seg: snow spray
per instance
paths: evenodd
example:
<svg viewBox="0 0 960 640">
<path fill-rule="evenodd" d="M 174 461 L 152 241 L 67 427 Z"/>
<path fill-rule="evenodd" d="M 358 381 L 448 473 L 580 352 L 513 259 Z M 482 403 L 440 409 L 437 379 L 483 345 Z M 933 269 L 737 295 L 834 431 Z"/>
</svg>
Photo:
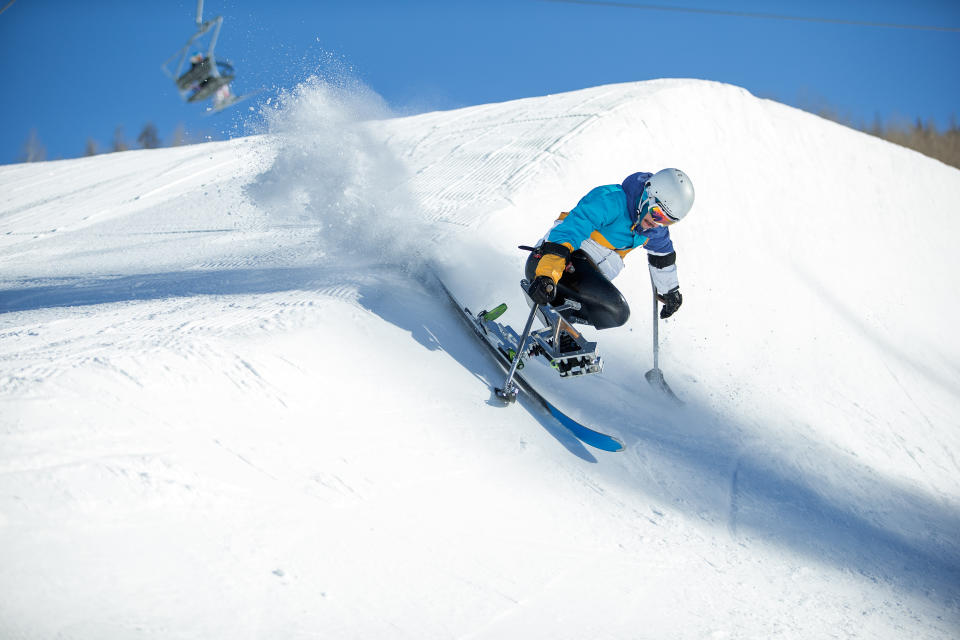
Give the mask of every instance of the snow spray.
<svg viewBox="0 0 960 640">
<path fill-rule="evenodd" d="M 364 84 L 343 74 L 334 77 L 312 76 L 291 90 L 285 90 L 262 109 L 267 132 L 264 139 L 273 161 L 246 189 L 248 195 L 269 217 L 271 225 L 315 226 L 321 253 L 327 256 L 355 256 L 380 264 L 409 266 L 421 236 L 414 198 L 405 189 L 407 170 L 385 142 L 377 136 L 374 125 L 377 120 L 392 116 L 383 99 Z"/>
</svg>

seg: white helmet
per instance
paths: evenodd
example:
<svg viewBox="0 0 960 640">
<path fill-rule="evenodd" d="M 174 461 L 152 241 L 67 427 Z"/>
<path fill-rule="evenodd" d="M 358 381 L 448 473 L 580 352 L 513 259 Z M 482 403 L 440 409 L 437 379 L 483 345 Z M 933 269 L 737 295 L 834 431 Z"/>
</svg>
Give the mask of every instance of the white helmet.
<svg viewBox="0 0 960 640">
<path fill-rule="evenodd" d="M 695 197 L 694 188 L 690 179 L 683 171 L 675 168 L 666 168 L 655 173 L 645 184 L 645 194 L 641 201 L 645 201 L 654 198 L 659 202 L 667 216 L 674 221 L 678 221 L 685 217 L 692 207 Z"/>
</svg>

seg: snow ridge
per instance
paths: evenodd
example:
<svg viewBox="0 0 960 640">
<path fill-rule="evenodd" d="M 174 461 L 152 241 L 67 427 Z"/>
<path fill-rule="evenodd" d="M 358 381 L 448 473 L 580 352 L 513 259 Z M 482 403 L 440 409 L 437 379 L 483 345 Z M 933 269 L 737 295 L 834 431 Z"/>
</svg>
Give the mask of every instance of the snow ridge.
<svg viewBox="0 0 960 640">
<path fill-rule="evenodd" d="M 925 157 L 726 85 L 690 79 L 632 83 L 394 119 L 369 89 L 312 79 L 269 108 L 263 133 L 234 141 L 0 168 L 0 591 L 0 636 L 29 638 L 175 637 L 766 638 L 786 637 L 953 638 L 960 632 L 960 338 L 956 337 L 960 260 L 952 244 L 959 231 L 960 172 Z M 536 240 L 591 187 L 664 166 L 681 166 L 698 185 L 695 209 L 674 234 L 685 306 L 661 327 L 661 366 L 685 407 L 663 404 L 642 379 L 650 364 L 650 292 L 644 257 L 631 256 L 617 283 L 634 309 L 626 327 L 586 334 L 600 344 L 604 374 L 570 382 L 527 366 L 539 388 L 556 387 L 574 416 L 622 438 L 626 451 L 609 455 L 588 448 L 532 403 L 502 409 L 487 390 L 503 376 L 425 273 L 436 272 L 472 309 L 508 302 L 503 321 L 520 326 L 527 311 L 517 285 L 525 255 L 514 247 Z"/>
</svg>

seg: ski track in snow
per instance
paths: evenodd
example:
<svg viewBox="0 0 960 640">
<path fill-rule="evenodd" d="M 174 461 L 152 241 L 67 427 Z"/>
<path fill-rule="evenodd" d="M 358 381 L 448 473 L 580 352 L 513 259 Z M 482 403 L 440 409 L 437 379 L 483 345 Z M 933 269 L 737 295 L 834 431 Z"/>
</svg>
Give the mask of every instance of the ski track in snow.
<svg viewBox="0 0 960 640">
<path fill-rule="evenodd" d="M 226 636 L 660 638 L 816 637 L 951 638 L 960 630 L 960 526 L 956 372 L 937 363 L 915 318 L 888 299 L 874 306 L 862 291 L 903 288 L 872 251 L 874 227 L 853 215 L 835 222 L 852 262 L 837 278 L 861 277 L 827 292 L 820 247 L 787 243 L 804 203 L 779 203 L 785 177 L 827 161 L 850 168 L 845 149 L 862 149 L 870 165 L 848 176 L 872 216 L 898 215 L 896 207 L 865 193 L 892 170 L 928 185 L 931 238 L 921 260 L 940 255 L 938 290 L 956 290 L 959 269 L 948 242 L 960 193 L 957 171 L 720 84 L 658 80 L 364 124 L 407 165 L 411 176 L 395 189 L 396 200 L 417 202 L 414 245 L 471 306 L 508 301 L 507 321 L 517 327 L 525 310 L 515 284 L 525 256 L 511 247 L 541 237 L 555 212 L 570 208 L 587 187 L 660 165 L 682 165 L 698 178 L 698 218 L 676 232 L 686 303 L 679 317 L 661 326 L 664 370 L 686 406 L 666 406 L 642 383 L 649 352 L 649 289 L 641 257 L 617 280 L 635 309 L 628 326 L 596 336 L 607 363 L 604 375 L 559 386 L 572 416 L 621 436 L 628 448 L 621 455 L 591 451 L 531 402 L 501 409 L 486 393 L 503 375 L 421 271 L 364 236 L 371 202 L 345 197 L 332 221 L 315 210 L 268 212 L 261 196 L 246 187 L 277 167 L 270 135 L 229 142 L 0 168 L 0 544 L 0 634 L 12 637 L 222 637 Z M 730 290 L 724 187 L 756 194 L 739 215 L 754 221 L 759 301 Z M 918 297 L 944 306 L 926 316 L 924 330 L 944 334 L 957 305 L 911 281 Z M 312 172 L 342 153 L 375 156 L 383 149 L 314 149 Z M 770 186 L 737 184 L 736 164 L 752 166 Z M 941 361 L 960 353 L 956 340 L 940 345 Z M 901 333 L 918 337 L 911 352 L 896 341 Z M 711 104 L 718 120 L 700 118 L 702 104 Z M 784 217 L 757 216 L 775 202 Z M 289 190 L 309 184 L 291 176 Z"/>
</svg>

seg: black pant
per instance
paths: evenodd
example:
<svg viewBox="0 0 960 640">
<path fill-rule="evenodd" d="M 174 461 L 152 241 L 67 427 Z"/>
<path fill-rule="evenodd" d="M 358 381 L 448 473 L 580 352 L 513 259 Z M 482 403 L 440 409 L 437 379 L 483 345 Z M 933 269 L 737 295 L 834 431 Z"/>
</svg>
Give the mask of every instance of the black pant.
<svg viewBox="0 0 960 640">
<path fill-rule="evenodd" d="M 572 253 L 569 263 L 573 268 L 566 271 L 558 283 L 557 295 L 551 305 L 558 306 L 568 299 L 581 303 L 582 307 L 579 311 L 564 311 L 560 313 L 569 321 L 591 325 L 598 329 L 603 329 L 621 326 L 628 320 L 630 313 L 629 307 L 621 292 L 605 277 L 589 259 L 585 252 L 578 250 Z M 525 277 L 532 282 L 535 276 L 535 270 L 541 256 L 538 251 L 533 251 L 527 261 L 525 267 Z"/>
</svg>

